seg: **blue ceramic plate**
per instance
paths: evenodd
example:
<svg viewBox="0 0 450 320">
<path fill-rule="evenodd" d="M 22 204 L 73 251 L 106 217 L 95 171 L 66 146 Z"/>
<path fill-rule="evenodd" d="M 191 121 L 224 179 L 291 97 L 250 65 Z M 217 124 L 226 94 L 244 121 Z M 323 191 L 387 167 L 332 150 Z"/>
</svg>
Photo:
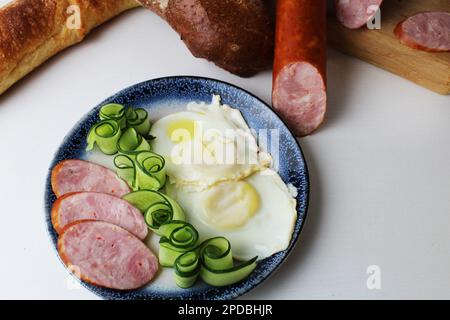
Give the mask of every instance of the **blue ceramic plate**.
<svg viewBox="0 0 450 320">
<path fill-rule="evenodd" d="M 269 106 L 248 92 L 230 84 L 211 79 L 181 76 L 156 79 L 141 83 L 128 88 L 105 100 L 84 117 L 71 131 L 66 137 L 54 157 L 50 170 L 60 161 L 67 159 L 85 158 L 86 136 L 91 126 L 98 121 L 98 113 L 100 106 L 109 103 L 118 103 L 130 106 L 146 108 L 153 120 L 165 115 L 181 110 L 188 102 L 197 101 L 210 102 L 213 94 L 219 94 L 222 98 L 222 102 L 240 110 L 251 128 L 256 130 L 263 129 L 279 129 L 279 173 L 285 183 L 294 185 L 298 189 L 297 204 L 298 217 L 291 242 L 287 250 L 276 254 L 258 263 L 256 270 L 246 279 L 229 287 L 214 288 L 201 283 L 190 289 L 186 290 L 179 289 L 174 285 L 167 286 L 153 283 L 141 289 L 125 292 L 101 288 L 84 283 L 82 284 L 96 294 L 107 299 L 234 299 L 259 285 L 277 270 L 293 249 L 301 231 L 306 217 L 309 197 L 309 181 L 307 168 L 304 157 L 297 141 L 283 122 Z M 49 174 L 46 185 L 45 198 L 45 210 L 47 225 L 53 246 L 56 250 L 57 235 L 51 224 L 51 208 L 56 197 L 52 191 Z"/>
</svg>

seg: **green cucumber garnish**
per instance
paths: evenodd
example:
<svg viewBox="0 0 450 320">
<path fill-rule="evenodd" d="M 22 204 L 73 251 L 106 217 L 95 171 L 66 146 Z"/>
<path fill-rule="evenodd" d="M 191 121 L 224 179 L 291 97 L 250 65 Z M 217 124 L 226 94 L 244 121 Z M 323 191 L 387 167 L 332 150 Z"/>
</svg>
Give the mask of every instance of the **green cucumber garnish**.
<svg viewBox="0 0 450 320">
<path fill-rule="evenodd" d="M 137 153 L 136 158 L 136 184 L 139 189 L 144 189 L 159 190 L 165 185 L 166 181 L 165 159 L 161 156 L 155 153 L 147 151 Z"/>
<path fill-rule="evenodd" d="M 182 288 L 187 288 L 193 285 L 199 276 L 205 282 L 210 285 L 218 287 L 230 285 L 238 282 L 244 279 L 255 269 L 257 257 L 235 266 L 233 260 L 230 244 L 228 240 L 222 237 L 217 237 L 205 241 L 199 246 L 192 250 L 182 254 L 178 253 L 178 256 L 174 262 L 174 274 L 176 283 Z M 172 259 L 175 255 L 173 253 Z"/>
<path fill-rule="evenodd" d="M 141 151 L 134 154 L 135 155 L 120 154 L 115 157 L 114 162 L 119 176 L 128 182 L 129 186 L 135 191 L 140 190 L 158 190 L 165 186 L 166 180 L 165 159 L 161 156 L 155 153 L 148 151 Z"/>
<path fill-rule="evenodd" d="M 141 134 L 140 134 L 133 128 L 128 128 L 122 135 L 119 140 L 117 146 L 119 153 L 125 154 L 130 156 L 134 156 L 138 153 L 144 151 L 151 151 L 151 147 L 147 140 L 143 138 Z"/>
<path fill-rule="evenodd" d="M 117 144 L 121 136 L 122 131 L 119 125 L 116 121 L 112 120 L 103 120 L 93 126 L 90 130 L 88 134 L 87 141 L 88 145 L 87 147 L 87 151 L 91 151 L 95 145 L 105 154 L 109 155 L 113 155 L 117 153 Z"/>
<path fill-rule="evenodd" d="M 129 108 L 126 113 L 126 117 L 127 125 L 128 128 L 133 128 L 143 136 L 146 137 L 149 133 L 151 128 L 151 124 L 149 120 L 148 113 L 145 109 L 140 108 L 134 109 L 136 108 Z"/>
<path fill-rule="evenodd" d="M 200 272 L 201 266 L 198 250 L 187 252 L 181 255 L 175 260 L 174 265 L 174 277 L 177 285 L 181 288 L 189 288 L 193 286 L 197 280 Z"/>
<path fill-rule="evenodd" d="M 159 230 L 162 236 L 160 240 L 159 260 L 161 265 L 167 267 L 173 267 L 177 258 L 183 254 L 196 248 L 199 237 L 197 230 L 190 224 L 182 221 L 173 221 L 162 226 Z"/>
<path fill-rule="evenodd" d="M 126 127 L 126 116 L 125 118 L 126 109 L 123 105 L 114 103 L 113 103 L 102 106 L 99 113 L 99 116 L 101 120 L 113 120 L 117 122 L 121 128 L 121 129 L 125 129 Z"/>
</svg>

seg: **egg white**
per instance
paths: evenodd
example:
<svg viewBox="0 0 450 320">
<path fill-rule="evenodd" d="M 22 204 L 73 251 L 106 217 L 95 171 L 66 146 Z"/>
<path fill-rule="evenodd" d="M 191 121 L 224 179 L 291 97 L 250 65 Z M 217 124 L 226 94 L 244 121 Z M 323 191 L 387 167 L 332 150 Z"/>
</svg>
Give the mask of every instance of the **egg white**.
<svg viewBox="0 0 450 320">
<path fill-rule="evenodd" d="M 197 228 L 202 240 L 218 236 L 222 236 L 228 239 L 232 246 L 233 256 L 240 260 L 248 260 L 256 256 L 260 259 L 266 258 L 278 252 L 285 250 L 289 245 L 297 217 L 296 201 L 290 193 L 286 185 L 275 171 L 267 169 L 247 177 L 244 181 L 250 184 L 257 192 L 259 196 L 259 203 L 257 212 L 248 219 L 246 223 L 236 228 L 227 230 L 222 228 L 218 228 L 203 217 L 205 200 L 214 188 L 220 188 L 221 184 L 214 185 L 207 190 L 194 192 L 173 184 L 168 184 L 166 188 L 168 194 L 176 200 L 183 208 L 189 222 Z M 222 196 L 233 198 L 232 191 L 228 194 Z M 217 201 L 217 210 L 222 210 L 219 203 Z M 227 203 L 227 199 L 223 199 L 223 203 Z M 238 182 L 224 182 L 230 184 Z"/>
<path fill-rule="evenodd" d="M 270 166 L 271 158 L 267 153 L 260 152 L 256 140 L 239 111 L 228 106 L 220 104 L 220 97 L 214 96 L 212 104 L 198 103 L 190 103 L 187 107 L 187 111 L 174 113 L 159 120 L 153 124 L 150 134 L 156 138 L 152 142 L 152 150 L 165 158 L 167 174 L 171 183 L 188 188 L 192 190 L 201 191 L 219 182 L 243 179 L 256 172 Z M 179 126 L 179 131 L 173 130 Z"/>
</svg>

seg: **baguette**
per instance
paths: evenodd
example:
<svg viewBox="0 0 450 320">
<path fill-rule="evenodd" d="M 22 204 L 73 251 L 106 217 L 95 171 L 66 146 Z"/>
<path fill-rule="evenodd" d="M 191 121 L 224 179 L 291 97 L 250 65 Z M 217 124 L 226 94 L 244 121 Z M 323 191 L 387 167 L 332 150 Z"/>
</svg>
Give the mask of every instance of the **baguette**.
<svg viewBox="0 0 450 320">
<path fill-rule="evenodd" d="M 0 95 L 15 83 L 58 52 L 83 40 L 87 33 L 102 23 L 127 10 L 140 5 L 134 0 L 116 0 L 112 1 L 98 0 L 16 0 L 0 9 Z M 79 10 L 81 24 L 76 29 L 66 23 L 74 14 L 68 9 L 75 4 Z"/>
</svg>

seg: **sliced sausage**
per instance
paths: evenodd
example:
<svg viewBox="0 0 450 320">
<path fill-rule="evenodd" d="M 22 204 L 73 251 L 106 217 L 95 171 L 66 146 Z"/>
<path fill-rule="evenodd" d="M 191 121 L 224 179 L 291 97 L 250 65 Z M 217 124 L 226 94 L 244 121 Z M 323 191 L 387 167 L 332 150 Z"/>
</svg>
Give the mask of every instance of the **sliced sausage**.
<svg viewBox="0 0 450 320">
<path fill-rule="evenodd" d="M 64 195 L 56 200 L 52 208 L 51 216 L 53 225 L 57 233 L 61 233 L 66 226 L 74 222 L 82 220 L 98 220 L 112 223 L 125 229 L 141 239 L 145 239 L 148 233 L 148 229 L 141 212 L 126 201 L 114 196 L 102 193 L 88 192 L 83 192 L 79 193 L 72 193 Z"/>
<path fill-rule="evenodd" d="M 441 52 L 450 51 L 450 13 L 446 12 L 427 12 L 423 13 L 420 13 L 405 20 L 398 24 L 394 31 L 395 34 L 402 43 L 412 48 L 426 51 L 437 52 Z"/>
<path fill-rule="evenodd" d="M 382 4 L 383 0 L 335 0 L 336 14 L 339 21 L 346 27 L 351 29 L 355 29 L 359 28 L 363 26 L 374 17 L 377 12 Z"/>
<path fill-rule="evenodd" d="M 72 272 L 82 280 L 95 285 L 112 289 L 125 290 L 135 289 L 143 286 L 152 280 L 158 269 L 158 260 L 146 245 L 132 234 L 118 226 L 103 221 L 80 221 L 66 227 L 58 240 L 58 249 L 61 259 Z"/>
<path fill-rule="evenodd" d="M 277 112 L 281 115 L 297 136 L 304 136 L 313 132 L 323 122 L 326 110 L 326 0 L 278 0 L 277 6 L 276 39 L 273 92 L 273 105 Z"/>
<path fill-rule="evenodd" d="M 89 191 L 110 194 L 120 197 L 130 192 L 130 189 L 126 182 L 121 179 L 112 171 L 102 166 L 81 160 L 66 160 L 57 164 L 52 171 L 51 178 L 51 182 L 54 193 L 58 197 L 68 193 Z"/>
</svg>

